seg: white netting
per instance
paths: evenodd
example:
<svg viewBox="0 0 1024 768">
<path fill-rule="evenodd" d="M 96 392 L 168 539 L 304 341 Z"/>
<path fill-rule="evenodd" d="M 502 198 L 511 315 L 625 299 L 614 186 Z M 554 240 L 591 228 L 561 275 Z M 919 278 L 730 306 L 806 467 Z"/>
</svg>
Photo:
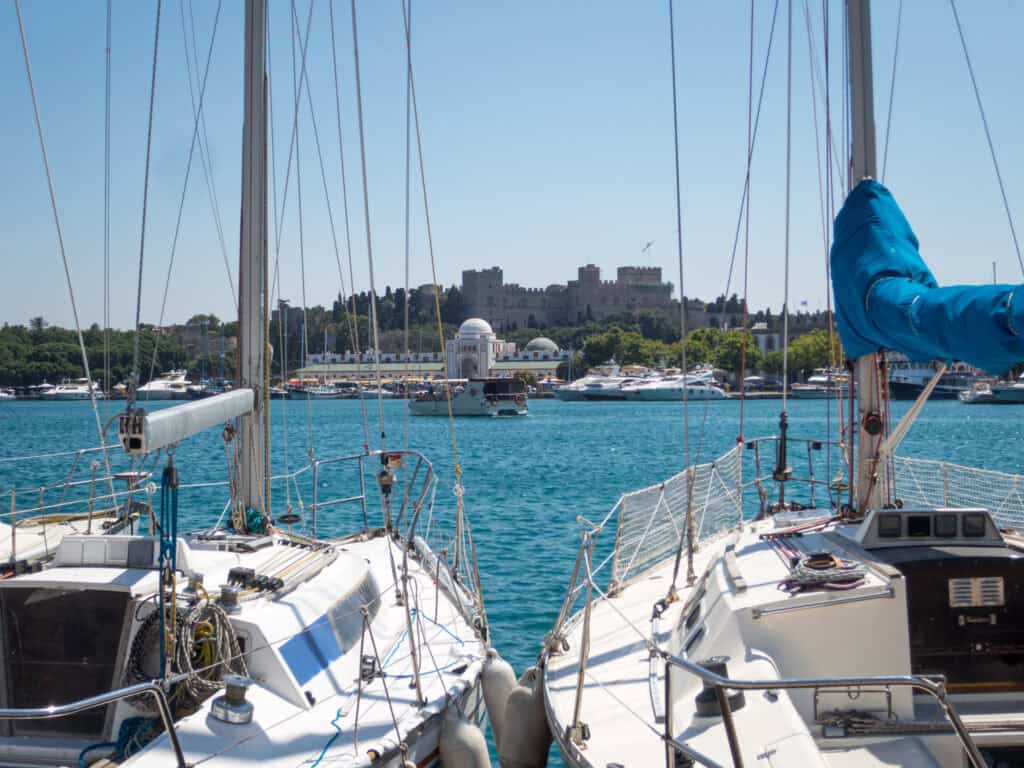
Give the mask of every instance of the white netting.
<svg viewBox="0 0 1024 768">
<path fill-rule="evenodd" d="M 896 457 L 894 461 L 895 471 L 895 497 L 902 500 L 905 507 L 921 506 L 926 507 L 980 507 L 988 510 L 999 527 L 1024 527 L 1024 476 L 945 463 L 937 461 Z"/>
<path fill-rule="evenodd" d="M 660 484 L 623 495 L 620 501 L 611 581 L 618 584 L 675 554 L 686 531 L 687 512 L 692 504 L 696 541 L 733 525 L 740 519 L 741 446 L 737 446 L 714 462 L 688 468 Z"/>
</svg>

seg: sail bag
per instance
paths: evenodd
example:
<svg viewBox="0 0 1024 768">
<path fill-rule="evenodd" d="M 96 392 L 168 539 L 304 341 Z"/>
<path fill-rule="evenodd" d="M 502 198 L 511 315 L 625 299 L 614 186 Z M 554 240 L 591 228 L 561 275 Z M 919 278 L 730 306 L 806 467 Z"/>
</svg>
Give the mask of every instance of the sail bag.
<svg viewBox="0 0 1024 768">
<path fill-rule="evenodd" d="M 883 348 L 901 352 L 914 361 L 961 360 L 996 375 L 1024 360 L 1024 285 L 940 286 L 920 255 L 918 240 L 890 191 L 878 182 L 866 178 L 850 193 L 834 223 L 834 241 L 830 256 L 838 331 L 845 351 L 851 358 L 874 353 Z"/>
</svg>

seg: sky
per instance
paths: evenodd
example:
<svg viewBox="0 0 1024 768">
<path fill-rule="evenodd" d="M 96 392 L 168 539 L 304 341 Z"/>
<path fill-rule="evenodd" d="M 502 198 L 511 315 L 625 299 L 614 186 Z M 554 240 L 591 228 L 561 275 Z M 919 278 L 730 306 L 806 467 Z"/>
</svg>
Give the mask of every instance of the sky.
<svg viewBox="0 0 1024 768">
<path fill-rule="evenodd" d="M 618 265 L 658 266 L 678 290 L 668 11 L 667 2 L 417 0 L 412 7 L 412 44 L 431 224 L 439 283 L 459 283 L 462 269 L 501 266 L 506 281 L 536 287 L 574 279 L 578 265 L 595 263 L 609 279 Z M 891 79 L 900 2 L 887 0 L 873 7 L 875 93 L 879 164 L 886 153 L 885 177 L 920 238 L 923 255 L 941 284 L 990 281 L 994 260 L 1000 281 L 1021 282 L 1021 273 L 952 13 L 941 1 L 904 1 L 895 80 Z M 185 53 L 193 21 L 200 68 L 205 66 L 218 5 L 212 0 L 163 0 L 160 22 L 141 308 L 142 322 L 182 323 L 196 313 L 236 316 L 231 284 L 237 273 L 241 141 L 243 12 L 239 0 L 222 2 L 203 103 L 211 185 L 195 152 L 169 281 L 168 270 L 194 126 Z M 742 294 L 743 237 L 731 279 L 729 268 L 746 164 L 750 5 L 742 2 L 700 0 L 676 3 L 676 37 L 685 291 L 708 300 L 728 290 Z M 328 305 L 349 282 L 328 0 L 314 0 L 307 66 L 311 102 L 303 93 L 286 203 L 284 189 L 294 115 L 292 4 L 270 0 L 270 70 L 273 116 L 271 219 L 271 260 L 280 272 L 274 297 Z M 23 19 L 76 301 L 83 326 L 103 320 L 105 48 L 106 2 L 22 0 Z M 0 5 L 0 173 L 0 322 L 22 323 L 39 314 L 55 325 L 73 321 L 36 132 L 14 6 Z M 400 0 L 365 0 L 357 5 L 373 267 L 378 292 L 405 284 L 405 51 Z M 110 324 L 126 328 L 134 325 L 156 2 L 112 0 Z M 793 2 L 789 296 L 792 307 L 824 308 L 827 294 L 821 197 L 825 100 L 819 87 L 812 99 L 808 23 L 813 33 L 816 71 L 824 71 L 822 3 Z M 748 287 L 751 307 L 780 309 L 783 300 L 786 220 L 787 5 L 779 7 L 752 170 Z M 1015 139 L 1024 120 L 1018 31 L 1024 27 L 1024 2 L 961 2 L 959 11 L 1013 214 L 1024 212 L 1024 146 Z M 369 289 L 349 3 L 334 0 L 335 36 L 355 290 Z M 836 153 L 843 155 L 841 3 L 831 1 L 830 96 Z M 409 284 L 432 282 L 422 194 L 413 175 Z M 755 99 L 765 58 L 774 2 L 756 0 L 754 28 Z M 304 31 L 310 4 L 296 0 L 295 12 Z M 891 123 L 887 119 L 891 82 L 895 83 Z M 321 142 L 318 156 L 309 104 Z"/>
</svg>

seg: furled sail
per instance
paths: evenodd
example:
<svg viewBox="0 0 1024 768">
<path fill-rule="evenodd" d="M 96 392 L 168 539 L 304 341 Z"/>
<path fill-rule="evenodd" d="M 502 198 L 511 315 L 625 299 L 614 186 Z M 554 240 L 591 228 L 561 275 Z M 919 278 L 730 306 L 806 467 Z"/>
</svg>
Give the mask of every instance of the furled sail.
<svg viewBox="0 0 1024 768">
<path fill-rule="evenodd" d="M 912 360 L 961 360 L 992 373 L 1001 373 L 1024 359 L 1024 295 L 1024 285 L 939 286 L 919 253 L 917 238 L 888 188 L 868 178 L 857 185 L 848 197 L 835 222 L 834 242 L 830 257 L 838 330 L 846 353 L 852 357 L 873 353 L 882 348 L 901 352 Z"/>
</svg>

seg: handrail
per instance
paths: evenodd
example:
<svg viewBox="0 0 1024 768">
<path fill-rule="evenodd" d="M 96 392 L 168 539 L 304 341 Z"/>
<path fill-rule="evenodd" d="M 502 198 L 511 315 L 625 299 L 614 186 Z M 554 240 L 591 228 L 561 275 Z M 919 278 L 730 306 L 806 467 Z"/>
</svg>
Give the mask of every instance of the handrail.
<svg viewBox="0 0 1024 768">
<path fill-rule="evenodd" d="M 156 681 L 137 684 L 65 704 L 38 708 L 0 708 L 0 719 L 24 720 L 29 719 L 51 719 L 69 716 L 85 710 L 94 708 L 139 695 L 149 694 L 155 698 L 160 717 L 176 757 L 178 768 L 189 768 L 176 733 L 168 701 L 164 691 Z"/>
<path fill-rule="evenodd" d="M 687 671 L 715 689 L 722 711 L 723 724 L 726 730 L 734 767 L 741 768 L 743 764 L 731 710 L 725 690 L 757 690 L 847 688 L 870 685 L 889 687 L 907 687 L 926 692 L 934 698 L 952 726 L 973 768 L 986 768 L 986 764 L 969 732 L 948 698 L 944 676 L 895 675 L 819 678 L 798 678 L 763 680 L 739 680 L 721 676 L 698 664 L 659 650 L 661 656 L 666 664 L 666 701 L 665 736 L 667 754 L 674 748 L 672 735 L 671 676 L 668 669 L 673 666 Z"/>
</svg>

